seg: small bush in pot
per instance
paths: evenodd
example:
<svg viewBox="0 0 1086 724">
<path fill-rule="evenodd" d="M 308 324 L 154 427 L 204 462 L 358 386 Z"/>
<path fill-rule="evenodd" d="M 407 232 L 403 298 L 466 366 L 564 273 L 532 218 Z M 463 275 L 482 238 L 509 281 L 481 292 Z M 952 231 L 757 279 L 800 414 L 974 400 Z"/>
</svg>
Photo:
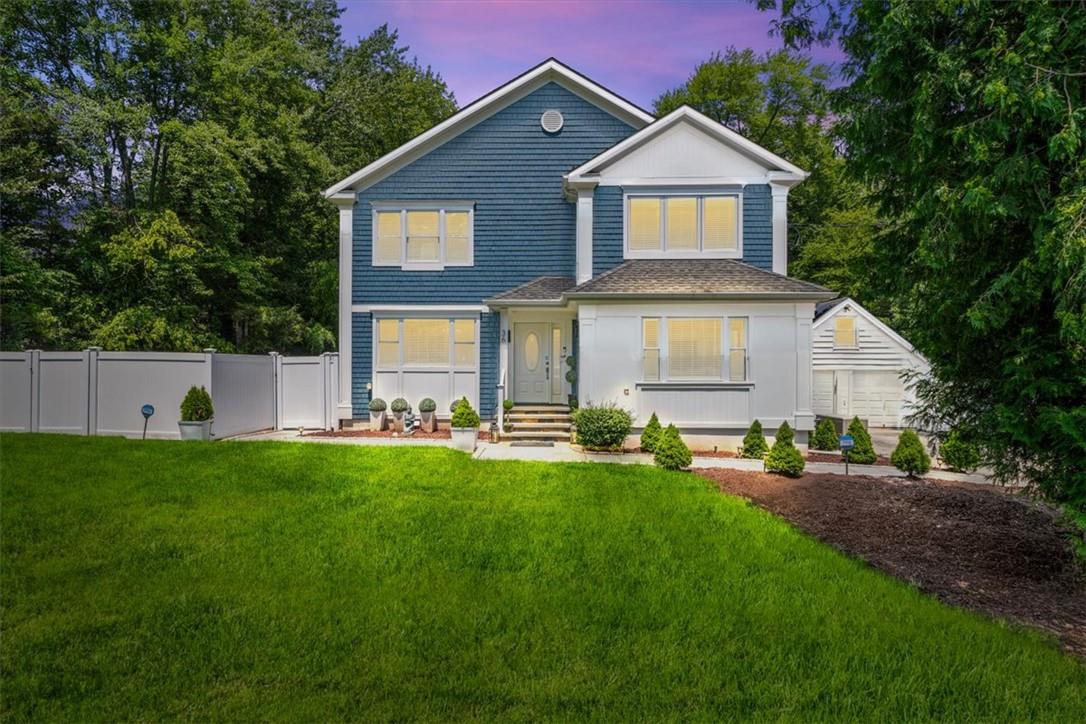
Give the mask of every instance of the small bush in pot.
<svg viewBox="0 0 1086 724">
<path fill-rule="evenodd" d="M 839 441 L 832 421 L 827 418 L 822 418 L 818 423 L 810 442 L 810 447 L 813 450 L 828 451 L 836 451 L 839 447 Z"/>
<path fill-rule="evenodd" d="M 451 421 L 451 433 L 454 445 L 459 449 L 471 452 L 475 450 L 480 422 L 480 418 L 465 396 L 456 404 Z"/>
<path fill-rule="evenodd" d="M 181 440 L 210 440 L 210 432 L 214 414 L 214 409 L 211 397 L 204 387 L 191 386 L 180 405 L 180 414 L 179 429 Z"/>
<path fill-rule="evenodd" d="M 768 449 L 768 445 L 764 435 L 762 426 L 759 420 L 755 419 L 753 422 L 743 440 L 742 446 L 740 450 L 741 458 L 760 459 L 764 456 Z"/>
<path fill-rule="evenodd" d="M 692 454 L 688 447 L 682 439 L 674 424 L 669 424 L 667 428 L 662 430 L 656 442 L 655 447 L 654 463 L 658 466 L 668 470 L 679 470 L 690 466 L 692 462 Z"/>
<path fill-rule="evenodd" d="M 404 415 L 410 408 L 409 403 L 403 398 L 397 398 L 392 401 L 390 406 L 395 422 L 395 429 L 400 432 L 404 432 Z"/>
<path fill-rule="evenodd" d="M 980 464 L 980 452 L 976 445 L 971 442 L 957 429 L 952 429 L 939 449 L 939 457 L 946 466 L 952 470 L 959 472 L 973 472 Z"/>
<path fill-rule="evenodd" d="M 656 413 L 654 411 L 642 432 L 640 439 L 640 447 L 642 452 L 651 453 L 655 452 L 663 430 Z"/>
<path fill-rule="evenodd" d="M 794 433 L 788 422 L 782 422 L 778 429 L 775 441 L 766 458 L 765 465 L 767 471 L 784 474 L 793 477 L 798 477 L 803 471 L 805 467 L 805 462 L 801 453 L 794 445 Z"/>
<path fill-rule="evenodd" d="M 849 462 L 863 464 L 874 464 L 877 460 L 877 456 L 873 448 L 871 437 L 858 417 L 854 417 L 850 423 L 847 431 L 854 441 L 854 446 L 848 453 Z"/>
<path fill-rule="evenodd" d="M 503 401 L 503 408 L 505 412 L 510 412 L 513 408 L 515 403 L 511 399 L 507 399 Z"/>
<path fill-rule="evenodd" d="M 382 398 L 374 398 L 369 403 L 368 407 L 370 415 L 370 426 L 371 430 L 385 430 L 387 425 L 387 420 L 386 416 L 387 404 Z"/>
<path fill-rule="evenodd" d="M 912 429 L 906 429 L 901 434 L 897 445 L 891 456 L 892 464 L 910 477 L 916 477 L 927 473 L 931 466 L 931 460 L 917 434 Z"/>
<path fill-rule="evenodd" d="M 601 405 L 587 405 L 576 410 L 573 414 L 573 420 L 576 426 L 576 442 L 584 447 L 595 450 L 621 450 L 632 427 L 632 414 L 611 402 Z"/>
<path fill-rule="evenodd" d="M 436 402 L 431 398 L 425 398 L 419 402 L 418 408 L 420 413 L 422 430 L 432 432 L 437 429 L 436 413 Z"/>
</svg>

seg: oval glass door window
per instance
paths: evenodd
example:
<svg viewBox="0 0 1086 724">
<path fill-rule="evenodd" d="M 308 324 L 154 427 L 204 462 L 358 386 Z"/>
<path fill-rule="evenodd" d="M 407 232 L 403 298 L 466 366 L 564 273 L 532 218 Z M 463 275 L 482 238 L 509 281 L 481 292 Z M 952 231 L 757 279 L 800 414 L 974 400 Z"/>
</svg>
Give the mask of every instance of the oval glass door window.
<svg viewBox="0 0 1086 724">
<path fill-rule="evenodd" d="M 530 332 L 526 337 L 524 343 L 524 348 L 525 364 L 528 371 L 535 371 L 539 365 L 540 357 L 540 348 L 538 336 L 534 332 Z"/>
</svg>

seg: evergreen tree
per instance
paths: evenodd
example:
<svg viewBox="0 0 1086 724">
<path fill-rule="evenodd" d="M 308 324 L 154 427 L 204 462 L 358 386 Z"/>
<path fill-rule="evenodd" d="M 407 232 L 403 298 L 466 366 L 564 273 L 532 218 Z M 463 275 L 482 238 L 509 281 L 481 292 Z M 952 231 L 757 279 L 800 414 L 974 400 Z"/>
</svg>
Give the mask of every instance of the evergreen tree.
<svg viewBox="0 0 1086 724">
<path fill-rule="evenodd" d="M 854 417 L 848 427 L 847 433 L 853 437 L 854 445 L 852 449 L 848 451 L 848 460 L 855 463 L 866 464 L 873 464 L 877 462 L 877 458 L 870 435 L 858 417 Z"/>
<path fill-rule="evenodd" d="M 692 454 L 688 447 L 682 439 L 678 430 L 673 424 L 669 424 L 662 432 L 657 442 L 654 459 L 656 465 L 668 470 L 679 470 L 690 466 L 692 462 Z"/>
<path fill-rule="evenodd" d="M 774 444 L 767 455 L 765 463 L 766 471 L 779 473 L 794 477 L 799 476 L 805 468 L 805 462 L 801 453 L 794 445 L 794 433 L 788 422 L 782 422 L 777 432 Z"/>
<path fill-rule="evenodd" d="M 839 449 L 839 440 L 832 421 L 827 418 L 823 418 L 818 423 L 811 439 L 809 447 L 813 450 L 830 451 L 835 451 Z"/>
<path fill-rule="evenodd" d="M 894 466 L 911 477 L 915 477 L 927 473 L 931 466 L 931 460 L 917 434 L 912 429 L 906 429 L 901 434 L 897 445 L 891 456 L 891 461 Z"/>
<path fill-rule="evenodd" d="M 648 423 L 643 430 L 640 439 L 640 447 L 642 452 L 654 453 L 663 430 L 655 412 L 653 412 Z"/>
<path fill-rule="evenodd" d="M 761 422 L 755 419 L 743 440 L 741 454 L 742 458 L 760 459 L 764 456 L 768 449 L 768 445 L 764 435 Z"/>
</svg>

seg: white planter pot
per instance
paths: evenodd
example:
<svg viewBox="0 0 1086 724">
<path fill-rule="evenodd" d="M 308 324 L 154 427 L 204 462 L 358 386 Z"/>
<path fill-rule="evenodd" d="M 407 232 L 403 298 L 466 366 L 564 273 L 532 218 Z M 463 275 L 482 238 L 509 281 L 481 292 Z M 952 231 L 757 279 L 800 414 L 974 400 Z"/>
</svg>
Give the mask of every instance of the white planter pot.
<svg viewBox="0 0 1086 724">
<path fill-rule="evenodd" d="M 477 428 L 454 428 L 451 428 L 451 435 L 454 447 L 467 452 L 473 452 L 476 446 L 478 434 Z"/>
<path fill-rule="evenodd" d="M 428 432 L 433 432 L 437 428 L 435 416 L 435 412 L 431 411 L 432 412 L 421 412 L 420 414 L 422 425 L 422 429 Z"/>
<path fill-rule="evenodd" d="M 386 413 L 383 411 L 378 412 L 370 411 L 370 429 L 373 430 L 381 431 L 386 429 Z"/>
<path fill-rule="evenodd" d="M 190 422 L 178 421 L 181 440 L 196 440 L 209 441 L 213 420 L 198 422 Z"/>
</svg>

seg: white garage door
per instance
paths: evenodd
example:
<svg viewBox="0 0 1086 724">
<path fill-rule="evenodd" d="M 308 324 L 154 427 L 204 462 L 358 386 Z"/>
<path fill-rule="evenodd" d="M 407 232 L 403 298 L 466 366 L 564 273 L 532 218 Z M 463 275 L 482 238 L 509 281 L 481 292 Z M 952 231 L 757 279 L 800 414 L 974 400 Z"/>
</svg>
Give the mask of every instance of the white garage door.
<svg viewBox="0 0 1086 724">
<path fill-rule="evenodd" d="M 905 391 L 897 372 L 853 372 L 852 389 L 853 414 L 867 420 L 869 425 L 879 427 L 901 427 L 901 416 Z"/>
</svg>

